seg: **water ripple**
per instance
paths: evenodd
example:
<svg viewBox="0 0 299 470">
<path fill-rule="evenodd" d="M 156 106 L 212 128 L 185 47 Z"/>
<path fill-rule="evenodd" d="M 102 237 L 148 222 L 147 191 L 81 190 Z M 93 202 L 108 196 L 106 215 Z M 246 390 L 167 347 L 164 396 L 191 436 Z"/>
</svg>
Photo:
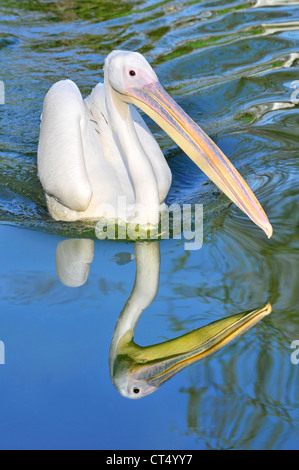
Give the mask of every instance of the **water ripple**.
<svg viewBox="0 0 299 470">
<path fill-rule="evenodd" d="M 184 250 L 181 240 L 162 243 L 160 307 L 165 308 L 169 331 L 186 332 L 201 322 L 208 323 L 219 318 L 219 312 L 228 315 L 260 307 L 270 301 L 274 312 L 259 327 L 218 355 L 189 369 L 180 392 L 187 397 L 186 421 L 178 424 L 180 442 L 214 448 L 284 448 L 298 438 L 298 368 L 290 366 L 290 342 L 299 335 L 298 308 L 298 225 L 298 185 L 299 105 L 291 98 L 299 73 L 299 1 L 285 0 L 207 0 L 131 0 L 123 2 L 102 0 L 41 0 L 29 1 L 13 0 L 9 2 L 0 1 L 0 78 L 5 84 L 5 105 L 0 105 L 0 223 L 58 234 L 62 237 L 94 237 L 94 224 L 56 222 L 50 218 L 37 174 L 36 162 L 40 115 L 45 94 L 55 80 L 73 78 L 85 96 L 103 76 L 102 68 L 106 55 L 114 48 L 136 50 L 144 54 L 155 69 L 162 83 L 188 113 L 216 142 L 248 182 L 265 209 L 274 228 L 274 235 L 270 240 L 236 207 L 232 204 L 160 129 L 145 116 L 167 159 L 173 174 L 173 182 L 167 202 L 204 203 L 204 245 L 196 254 Z M 72 293 L 57 282 L 53 272 L 40 276 L 43 266 L 32 270 L 3 268 L 0 290 L 10 308 L 27 305 L 32 309 L 42 298 L 47 305 L 62 306 L 71 314 L 76 305 L 96 307 L 111 293 L 128 292 L 127 280 L 115 282 L 115 271 L 90 280 L 91 290 Z M 127 252 L 122 248 L 112 252 Z"/>
</svg>

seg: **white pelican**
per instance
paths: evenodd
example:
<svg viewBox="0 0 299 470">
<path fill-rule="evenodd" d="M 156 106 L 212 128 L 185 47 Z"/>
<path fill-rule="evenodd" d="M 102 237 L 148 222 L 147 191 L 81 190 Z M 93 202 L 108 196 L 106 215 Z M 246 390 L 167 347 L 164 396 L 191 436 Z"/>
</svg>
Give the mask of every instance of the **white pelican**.
<svg viewBox="0 0 299 470">
<path fill-rule="evenodd" d="M 72 221 L 82 219 L 116 218 L 142 224 L 158 224 L 159 214 L 171 184 L 171 172 L 157 143 L 138 112 L 131 104 L 135 105 L 145 112 L 165 130 L 182 149 L 235 204 L 242 210 L 270 237 L 272 233 L 272 228 L 259 202 L 238 172 L 217 146 L 177 104 L 165 91 L 159 82 L 156 74 L 142 55 L 138 53 L 117 50 L 110 53 L 104 63 L 104 84 L 98 84 L 87 98 L 83 99 L 77 86 L 70 80 L 60 81 L 53 85 L 45 97 L 42 115 L 38 155 L 38 173 L 45 192 L 50 215 L 57 220 Z M 119 197 L 126 197 L 126 213 L 118 213 Z"/>
<path fill-rule="evenodd" d="M 273 311 L 269 302 L 264 307 L 250 312 L 241 313 L 226 317 L 173 339 L 148 346 L 140 346 L 134 342 L 135 330 L 140 317 L 145 309 L 150 306 L 157 294 L 159 283 L 160 257 L 159 241 L 135 243 L 136 265 L 136 275 L 133 290 L 118 319 L 111 343 L 109 361 L 111 381 L 120 394 L 128 398 L 141 398 L 154 392 L 164 383 L 186 367 L 214 353 L 239 336 Z"/>
</svg>

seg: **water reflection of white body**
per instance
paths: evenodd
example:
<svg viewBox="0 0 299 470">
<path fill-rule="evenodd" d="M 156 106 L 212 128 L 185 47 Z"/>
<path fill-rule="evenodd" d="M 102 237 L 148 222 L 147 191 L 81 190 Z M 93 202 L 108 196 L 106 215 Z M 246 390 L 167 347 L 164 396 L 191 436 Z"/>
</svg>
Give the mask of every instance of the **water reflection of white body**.
<svg viewBox="0 0 299 470">
<path fill-rule="evenodd" d="M 164 383 L 184 368 L 214 353 L 236 338 L 271 312 L 271 304 L 266 304 L 263 308 L 226 317 L 173 339 L 149 346 L 141 347 L 133 341 L 137 324 L 144 310 L 152 304 L 158 292 L 160 271 L 160 250 L 158 241 L 135 243 L 136 272 L 135 282 L 131 293 L 119 317 L 115 327 L 110 347 L 109 362 L 111 381 L 121 395 L 130 398 L 140 398 L 154 392 Z M 62 283 L 71 287 L 77 287 L 83 285 L 87 280 L 94 253 L 94 241 L 86 239 L 66 240 L 58 244 L 56 252 L 56 266 L 57 274 Z"/>
</svg>

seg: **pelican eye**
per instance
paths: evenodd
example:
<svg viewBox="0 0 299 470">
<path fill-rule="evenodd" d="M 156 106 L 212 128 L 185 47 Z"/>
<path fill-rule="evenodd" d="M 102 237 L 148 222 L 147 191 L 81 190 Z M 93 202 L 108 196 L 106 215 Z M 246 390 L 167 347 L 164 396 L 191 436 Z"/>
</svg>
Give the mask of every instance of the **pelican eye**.
<svg viewBox="0 0 299 470">
<path fill-rule="evenodd" d="M 134 70 L 130 70 L 129 72 L 130 76 L 136 76 L 136 72 Z"/>
<path fill-rule="evenodd" d="M 138 394 L 140 391 L 140 389 L 136 387 L 133 388 L 133 393 L 136 394 Z"/>
</svg>

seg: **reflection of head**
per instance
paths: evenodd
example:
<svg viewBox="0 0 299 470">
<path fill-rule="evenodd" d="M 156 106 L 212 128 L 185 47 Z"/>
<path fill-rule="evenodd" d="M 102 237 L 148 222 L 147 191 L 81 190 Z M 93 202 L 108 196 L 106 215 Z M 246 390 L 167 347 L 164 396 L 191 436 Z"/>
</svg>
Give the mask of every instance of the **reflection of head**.
<svg viewBox="0 0 299 470">
<path fill-rule="evenodd" d="M 176 338 L 150 346 L 141 347 L 134 343 L 131 330 L 123 335 L 117 346 L 118 351 L 113 366 L 113 382 L 120 394 L 129 398 L 140 398 L 155 391 L 164 383 L 184 368 L 216 352 L 235 339 L 258 322 L 265 316 L 271 313 L 271 305 L 267 304 L 262 308 L 250 312 L 242 313 L 223 318 Z"/>
<path fill-rule="evenodd" d="M 128 263 L 135 259 L 135 255 L 131 253 L 127 252 L 122 252 L 115 254 L 111 259 L 111 261 L 113 261 L 120 265 L 123 265 Z"/>
<path fill-rule="evenodd" d="M 136 260 L 136 276 L 133 290 L 120 315 L 112 339 L 109 358 L 111 379 L 118 392 L 123 396 L 134 399 L 141 398 L 154 392 L 164 383 L 184 368 L 214 353 L 236 338 L 259 321 L 266 315 L 271 314 L 271 304 L 266 304 L 263 308 L 226 317 L 197 329 L 179 337 L 160 343 L 145 347 L 141 347 L 134 342 L 134 335 L 137 323 L 142 313 L 153 301 L 157 293 L 159 279 L 160 255 L 158 242 L 149 242 L 135 244 Z"/>
<path fill-rule="evenodd" d="M 58 277 L 63 284 L 69 287 L 78 287 L 83 285 L 87 280 L 90 269 L 90 263 L 92 262 L 94 255 L 94 244 L 93 240 L 87 239 L 68 239 L 59 243 L 56 250 L 56 271 Z"/>
</svg>

